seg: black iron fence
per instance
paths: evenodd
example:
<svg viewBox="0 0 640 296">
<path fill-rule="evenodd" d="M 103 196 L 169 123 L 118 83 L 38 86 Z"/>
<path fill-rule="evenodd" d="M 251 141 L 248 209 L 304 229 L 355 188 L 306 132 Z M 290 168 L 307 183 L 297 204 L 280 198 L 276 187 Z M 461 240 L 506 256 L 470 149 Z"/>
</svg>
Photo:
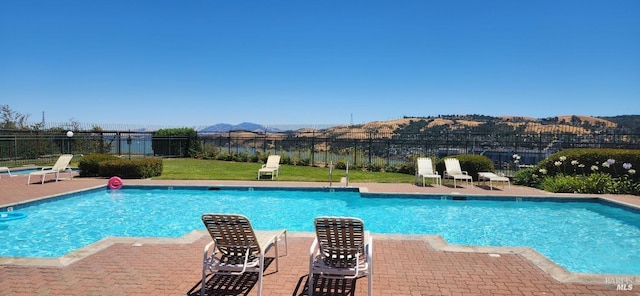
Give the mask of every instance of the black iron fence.
<svg viewBox="0 0 640 296">
<path fill-rule="evenodd" d="M 412 162 L 416 156 L 423 155 L 439 158 L 449 155 L 462 154 L 480 154 L 491 158 L 498 169 L 515 165 L 513 155 L 520 155 L 518 165 L 533 165 L 556 151 L 569 148 L 617 148 L 640 149 L 640 135 L 599 134 L 595 135 L 582 135 L 563 133 L 515 134 L 476 133 L 449 131 L 436 134 L 430 133 L 410 133 L 404 134 L 386 133 L 368 133 L 356 132 L 343 134 L 338 137 L 327 136 L 315 131 L 284 134 L 258 134 L 242 132 L 231 132 L 224 134 L 205 135 L 201 137 L 205 153 L 230 155 L 237 154 L 253 155 L 257 153 L 272 154 L 280 154 L 288 157 L 292 163 L 308 163 L 316 165 L 324 165 L 330 163 L 349 162 L 352 166 L 377 169 L 395 167 Z"/>
<path fill-rule="evenodd" d="M 203 151 L 197 156 L 222 159 L 239 156 L 243 159 L 258 155 L 281 154 L 287 162 L 294 164 L 323 166 L 329 164 L 348 163 L 352 167 L 374 170 L 396 170 L 403 165 L 412 164 L 415 157 L 423 155 L 439 158 L 449 155 L 462 154 L 481 154 L 493 159 L 497 170 L 510 170 L 516 165 L 533 165 L 556 151 L 569 148 L 617 148 L 640 149 L 640 134 L 592 133 L 585 134 L 569 133 L 487 133 L 463 131 L 447 131 L 420 133 L 344 132 L 339 135 L 329 134 L 319 130 L 299 132 L 263 133 L 235 131 L 231 132 L 199 135 Z M 80 154 L 101 153 L 117 155 L 123 157 L 184 157 L 186 153 L 188 139 L 184 137 L 156 137 L 152 131 L 75 131 L 71 134 L 65 131 L 45 132 L 0 130 L 0 166 L 36 165 L 50 163 L 52 158 L 65 153 Z M 513 154 L 519 154 L 519 163 L 514 163 Z"/>
<path fill-rule="evenodd" d="M 128 131 L 69 131 L 46 132 L 20 131 L 5 131 L 0 131 L 0 166 L 8 166 L 12 167 L 28 165 L 40 165 L 49 163 L 61 154 L 73 154 L 78 156 L 86 154 L 97 153 L 108 154 L 131 158 L 136 158 L 153 156 L 166 157 L 182 157 L 186 148 L 186 137 L 154 137 L 154 132 Z"/>
</svg>

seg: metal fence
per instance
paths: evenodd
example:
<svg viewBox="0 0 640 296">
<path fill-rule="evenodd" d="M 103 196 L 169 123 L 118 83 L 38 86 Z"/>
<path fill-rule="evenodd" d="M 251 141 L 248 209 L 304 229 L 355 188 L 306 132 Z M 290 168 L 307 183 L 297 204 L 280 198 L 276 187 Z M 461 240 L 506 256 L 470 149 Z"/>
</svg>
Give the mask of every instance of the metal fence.
<svg viewBox="0 0 640 296">
<path fill-rule="evenodd" d="M 329 163 L 348 162 L 354 166 L 374 169 L 395 167 L 412 162 L 416 156 L 424 155 L 440 158 L 448 155 L 463 154 L 478 154 L 490 157 L 498 169 L 513 165 L 513 155 L 518 153 L 520 165 L 533 165 L 555 152 L 566 148 L 617 148 L 640 149 L 640 135 L 619 135 L 615 134 L 581 135 L 562 133 L 517 134 L 512 133 L 496 134 L 461 132 L 450 131 L 439 133 L 410 133 L 404 134 L 386 133 L 364 133 L 358 132 L 343 134 L 339 137 L 330 137 L 314 131 L 285 134 L 253 134 L 239 132 L 202 136 L 205 152 L 230 155 L 237 154 L 253 155 L 257 153 L 272 154 L 280 154 L 288 157 L 291 163 L 308 163 L 316 165 L 324 165 Z"/>
<path fill-rule="evenodd" d="M 13 167 L 29 165 L 43 165 L 51 163 L 61 154 L 73 154 L 78 156 L 88 154 L 97 153 L 108 154 L 131 158 L 136 158 L 153 156 L 166 157 L 183 157 L 186 138 L 182 137 L 154 137 L 154 132 L 126 131 L 77 131 L 69 133 L 65 131 L 47 132 L 22 131 L 13 131 L 1 130 L 0 135 L 0 166 L 6 166 Z"/>
<path fill-rule="evenodd" d="M 381 169 L 395 171 L 400 167 L 413 164 L 415 157 L 424 155 L 436 158 L 458 154 L 477 154 L 489 157 L 499 171 L 513 169 L 513 153 L 520 156 L 519 165 L 533 165 L 555 152 L 569 148 L 617 148 L 640 149 L 640 135 L 635 134 L 595 133 L 586 134 L 566 133 L 489 133 L 462 131 L 448 131 L 417 133 L 348 132 L 338 135 L 330 135 L 317 130 L 303 132 L 262 133 L 235 131 L 231 132 L 199 135 L 203 150 L 201 157 L 224 159 L 250 159 L 256 155 L 281 154 L 286 163 L 321 166 L 348 162 L 351 167 L 363 168 L 376 171 Z M 40 165 L 49 163 L 60 154 L 69 153 L 77 155 L 95 153 L 103 153 L 127 157 L 182 157 L 186 155 L 185 151 L 188 139 L 181 137 L 154 137 L 153 131 L 74 131 L 72 135 L 60 130 L 54 132 L 14 131 L 0 130 L 0 166 Z"/>
</svg>

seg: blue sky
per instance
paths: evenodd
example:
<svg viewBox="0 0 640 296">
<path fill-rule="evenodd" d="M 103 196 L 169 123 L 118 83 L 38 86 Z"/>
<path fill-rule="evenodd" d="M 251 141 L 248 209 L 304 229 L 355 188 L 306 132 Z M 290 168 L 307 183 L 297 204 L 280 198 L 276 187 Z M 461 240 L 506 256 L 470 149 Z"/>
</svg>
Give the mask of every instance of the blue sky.
<svg viewBox="0 0 640 296">
<path fill-rule="evenodd" d="M 437 1 L 319 0 L 226 1 L 208 0 L 170 1 L 61 1 L 1 0 L 0 5 L 0 105 L 6 105 L 38 122 L 44 111 L 47 122 L 119 123 L 185 126 L 248 122 L 276 125 L 304 124 L 308 125 L 343 124 L 396 119 L 405 116 L 434 116 L 445 114 L 515 115 L 542 118 L 568 114 L 606 116 L 640 113 L 640 0 L 594 0 L 488 1 L 466 0 Z"/>
</svg>

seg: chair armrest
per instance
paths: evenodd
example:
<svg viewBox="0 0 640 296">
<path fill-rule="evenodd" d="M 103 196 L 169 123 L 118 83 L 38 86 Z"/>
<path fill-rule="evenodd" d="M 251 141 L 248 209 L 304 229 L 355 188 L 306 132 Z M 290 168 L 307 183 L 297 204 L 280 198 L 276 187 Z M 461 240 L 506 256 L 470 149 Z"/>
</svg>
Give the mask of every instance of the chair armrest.
<svg viewBox="0 0 640 296">
<path fill-rule="evenodd" d="M 212 263 L 215 259 L 213 257 L 215 253 L 215 241 L 211 241 L 211 242 L 207 244 L 204 248 L 203 253 L 203 268 L 202 266 L 203 277 L 204 279 L 206 269 L 209 268 Z M 211 255 L 209 255 L 209 250 L 211 250 Z"/>
<path fill-rule="evenodd" d="M 318 247 L 318 240 L 319 239 L 315 238 L 310 248 L 309 253 L 311 258 L 313 258 L 314 255 L 316 250 Z"/>
<path fill-rule="evenodd" d="M 210 248 L 214 245 L 215 245 L 215 241 L 211 241 L 211 242 L 207 244 L 204 248 L 204 251 L 203 251 L 205 259 L 208 257 L 208 253 L 210 249 L 213 251 L 215 248 Z"/>
<path fill-rule="evenodd" d="M 372 253 L 373 255 L 373 241 L 369 231 L 366 231 L 367 241 L 365 247 L 365 255 L 367 258 L 367 262 L 369 265 L 369 272 L 372 272 L 373 268 Z"/>
<path fill-rule="evenodd" d="M 310 248 L 309 253 L 309 274 L 312 274 L 313 271 L 316 254 L 316 249 L 318 254 L 319 253 L 318 244 L 318 240 L 316 236 Z"/>
</svg>

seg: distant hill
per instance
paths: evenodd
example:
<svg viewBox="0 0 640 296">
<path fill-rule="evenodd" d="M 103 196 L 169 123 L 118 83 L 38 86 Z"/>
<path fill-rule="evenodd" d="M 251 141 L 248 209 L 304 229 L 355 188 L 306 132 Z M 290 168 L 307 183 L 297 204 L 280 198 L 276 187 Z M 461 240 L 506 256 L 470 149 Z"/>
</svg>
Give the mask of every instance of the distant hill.
<svg viewBox="0 0 640 296">
<path fill-rule="evenodd" d="M 457 131 L 479 131 L 484 133 L 492 132 L 555 133 L 569 133 L 584 134 L 608 132 L 632 134 L 640 134 L 640 115 L 624 115 L 609 117 L 598 117 L 579 115 L 566 115 L 544 118 L 537 118 L 517 116 L 498 116 L 472 115 L 446 115 L 423 117 L 410 117 L 406 116 L 400 119 L 384 121 L 376 121 L 353 125 L 341 125 L 328 127 L 320 129 L 312 128 L 327 137 L 352 137 L 356 133 L 368 133 L 372 132 L 388 134 L 438 132 L 446 130 Z M 246 122 L 235 125 L 220 123 L 209 126 L 197 132 L 200 133 L 225 133 L 231 131 L 242 131 L 252 133 L 280 133 L 285 132 L 304 133 L 309 132 L 309 128 L 299 128 L 295 130 L 272 128 L 259 124 Z"/>
<path fill-rule="evenodd" d="M 357 133 L 364 134 L 368 133 L 401 134 L 411 134 L 448 131 L 462 131 L 486 133 L 561 133 L 586 134 L 610 132 L 617 134 L 640 134 L 640 115 L 626 115 L 611 117 L 597 117 L 578 115 L 565 115 L 540 119 L 531 117 L 505 116 L 496 117 L 481 115 L 442 115 L 426 117 L 406 117 L 394 120 L 369 122 L 365 124 L 336 126 L 322 130 L 325 137 L 351 137 Z"/>
<path fill-rule="evenodd" d="M 231 131 L 245 131 L 258 133 L 261 132 L 281 132 L 281 130 L 276 129 L 272 128 L 268 128 L 262 125 L 248 122 L 244 122 L 236 125 L 233 125 L 224 123 L 220 123 L 210 126 L 198 131 L 200 133 L 225 133 Z"/>
<path fill-rule="evenodd" d="M 640 115 L 619 115 L 621 116 L 607 117 L 599 117 L 602 119 L 610 121 L 616 124 L 618 129 L 624 132 L 636 134 L 640 134 Z"/>
</svg>

